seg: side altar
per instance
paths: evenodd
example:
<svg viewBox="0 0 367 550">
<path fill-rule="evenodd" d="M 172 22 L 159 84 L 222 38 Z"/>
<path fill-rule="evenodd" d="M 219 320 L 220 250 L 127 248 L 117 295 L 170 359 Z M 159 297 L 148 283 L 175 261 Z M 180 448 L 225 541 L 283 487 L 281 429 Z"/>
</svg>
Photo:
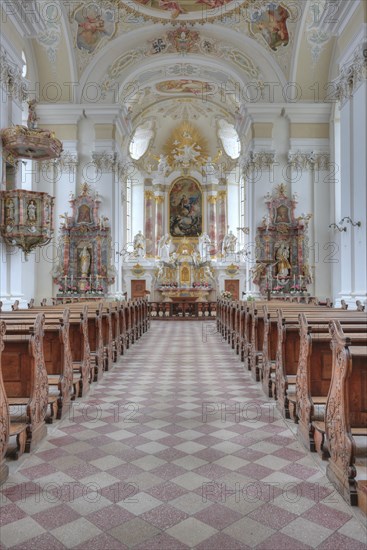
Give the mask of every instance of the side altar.
<svg viewBox="0 0 367 550">
<path fill-rule="evenodd" d="M 267 212 L 263 219 L 262 224 L 258 226 L 256 238 L 256 265 L 252 270 L 253 282 L 259 286 L 260 294 L 277 297 L 285 294 L 294 295 L 307 295 L 307 285 L 312 284 L 312 273 L 308 261 L 308 223 L 312 214 L 295 216 L 295 210 L 297 203 L 297 196 L 289 198 L 286 193 L 286 187 L 283 183 L 275 187 L 272 196 L 269 192 L 265 198 L 265 203 L 267 207 Z"/>
<path fill-rule="evenodd" d="M 88 185 L 84 184 L 80 193 L 76 198 L 73 194 L 70 199 L 72 214 L 66 213 L 61 216 L 62 220 L 59 237 L 59 261 L 53 272 L 54 281 L 58 286 L 57 297 L 63 298 L 68 297 L 100 297 L 108 295 L 108 288 L 115 281 L 115 269 L 112 264 L 111 251 L 111 230 L 106 217 L 100 215 L 99 210 L 101 201 L 98 193 L 92 191 Z"/>
</svg>

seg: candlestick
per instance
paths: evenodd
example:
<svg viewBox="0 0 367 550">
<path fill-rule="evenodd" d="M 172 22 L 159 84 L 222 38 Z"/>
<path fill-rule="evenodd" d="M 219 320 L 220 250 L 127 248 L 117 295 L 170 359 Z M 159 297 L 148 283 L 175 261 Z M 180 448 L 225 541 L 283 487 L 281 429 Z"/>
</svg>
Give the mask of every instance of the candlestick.
<svg viewBox="0 0 367 550">
<path fill-rule="evenodd" d="M 296 284 L 296 277 L 294 273 L 293 278 L 293 285 L 295 288 Z"/>
</svg>

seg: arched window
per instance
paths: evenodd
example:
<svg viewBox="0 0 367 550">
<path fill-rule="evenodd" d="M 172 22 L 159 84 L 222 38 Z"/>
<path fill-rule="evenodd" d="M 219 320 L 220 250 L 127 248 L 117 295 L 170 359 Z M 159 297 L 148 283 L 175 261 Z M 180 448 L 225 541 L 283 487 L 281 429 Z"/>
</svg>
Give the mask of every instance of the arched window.
<svg viewBox="0 0 367 550">
<path fill-rule="evenodd" d="M 22 71 L 22 75 L 25 79 L 27 76 L 28 68 L 25 53 L 26 52 L 22 51 L 22 58 L 23 64 Z"/>
<path fill-rule="evenodd" d="M 133 160 L 139 160 L 146 152 L 148 148 L 154 133 L 152 127 L 152 123 L 153 122 L 149 121 L 144 124 L 137 127 L 135 131 L 132 139 L 130 143 L 129 148 L 130 155 Z"/>
<path fill-rule="evenodd" d="M 233 125 L 229 123 L 224 119 L 220 119 L 218 123 L 218 135 L 222 143 L 224 149 L 227 155 L 234 160 L 238 158 L 240 154 L 241 150 L 241 145 L 239 137 L 237 132 Z"/>
</svg>

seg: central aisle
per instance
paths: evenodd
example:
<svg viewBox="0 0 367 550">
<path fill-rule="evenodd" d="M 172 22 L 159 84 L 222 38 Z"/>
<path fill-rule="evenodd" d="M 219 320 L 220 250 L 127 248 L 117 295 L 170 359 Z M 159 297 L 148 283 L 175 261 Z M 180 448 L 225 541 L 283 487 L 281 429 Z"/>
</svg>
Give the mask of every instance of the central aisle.
<svg viewBox="0 0 367 550">
<path fill-rule="evenodd" d="M 348 507 L 328 483 L 315 457 L 301 448 L 292 431 L 295 427 L 280 417 L 272 401 L 266 400 L 258 385 L 252 381 L 230 346 L 222 342 L 212 322 L 161 322 L 157 321 L 92 391 L 85 401 L 75 403 L 69 418 L 51 428 L 47 440 L 33 455 L 23 458 L 19 467 L 15 464 L 3 491 L 1 539 L 4 548 L 58 550 L 64 548 L 92 549 L 177 550 L 192 548 L 203 550 L 285 549 L 300 550 L 306 548 L 359 550 L 365 548 L 366 534 L 361 524 L 359 512 Z"/>
</svg>

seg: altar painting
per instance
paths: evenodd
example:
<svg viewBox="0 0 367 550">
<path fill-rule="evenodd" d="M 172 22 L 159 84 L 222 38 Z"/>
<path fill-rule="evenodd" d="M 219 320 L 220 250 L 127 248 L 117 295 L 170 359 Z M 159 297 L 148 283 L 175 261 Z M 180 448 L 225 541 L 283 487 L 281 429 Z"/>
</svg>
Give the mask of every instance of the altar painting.
<svg viewBox="0 0 367 550">
<path fill-rule="evenodd" d="M 173 237 L 198 237 L 202 232 L 202 194 L 199 185 L 194 179 L 182 177 L 173 184 L 170 192 L 169 209 L 170 232 Z"/>
</svg>

